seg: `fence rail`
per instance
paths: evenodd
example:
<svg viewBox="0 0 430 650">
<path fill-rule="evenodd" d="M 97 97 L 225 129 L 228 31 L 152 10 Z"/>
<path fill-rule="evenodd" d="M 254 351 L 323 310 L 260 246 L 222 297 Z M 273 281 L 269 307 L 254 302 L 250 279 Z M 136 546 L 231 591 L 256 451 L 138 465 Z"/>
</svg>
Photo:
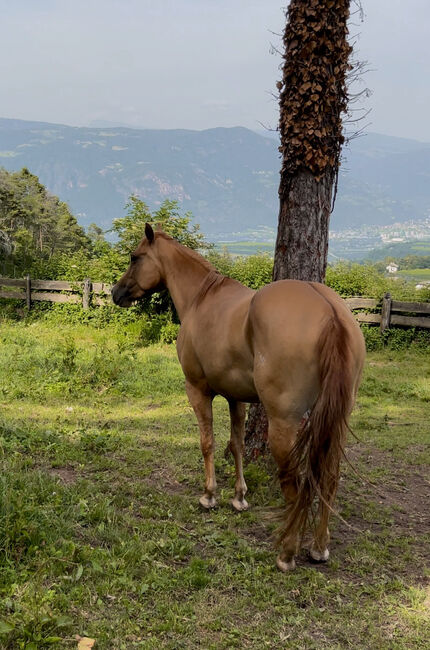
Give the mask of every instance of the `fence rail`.
<svg viewBox="0 0 430 650">
<path fill-rule="evenodd" d="M 82 303 L 83 308 L 87 310 L 91 306 L 99 306 L 109 304 L 111 300 L 110 296 L 112 285 L 98 282 L 91 282 L 90 278 L 82 282 L 53 281 L 33 279 L 28 276 L 24 279 L 6 278 L 0 277 L 0 298 L 25 300 L 29 310 L 33 301 L 45 301 L 59 303 Z M 385 294 L 381 300 L 357 297 L 347 298 L 346 302 L 359 322 L 378 325 L 382 331 L 392 326 L 398 326 L 430 328 L 430 302 L 406 302 L 392 300 L 390 294 Z M 3 290 L 4 286 L 10 290 Z M 358 310 L 372 310 L 370 311 L 356 311 Z"/>
<path fill-rule="evenodd" d="M 375 299 L 353 298 L 345 299 L 348 305 L 360 323 L 379 324 L 382 331 L 393 326 L 402 326 L 411 327 L 430 328 L 430 302 L 405 302 L 392 300 L 390 294 L 388 293 L 383 296 L 381 302 Z M 376 310 L 373 312 L 354 312 L 358 309 L 365 309 Z"/>
<path fill-rule="evenodd" d="M 76 304 L 81 303 L 84 309 L 88 309 L 92 305 L 102 306 L 110 303 L 110 294 L 112 286 L 105 283 L 93 282 L 88 278 L 83 282 L 75 282 L 43 280 L 32 279 L 29 275 L 24 279 L 6 278 L 0 277 L 0 298 L 25 300 L 29 310 L 33 301 L 45 301 L 59 303 L 72 303 Z M 4 290 L 3 287 L 9 287 L 13 290 Z"/>
</svg>

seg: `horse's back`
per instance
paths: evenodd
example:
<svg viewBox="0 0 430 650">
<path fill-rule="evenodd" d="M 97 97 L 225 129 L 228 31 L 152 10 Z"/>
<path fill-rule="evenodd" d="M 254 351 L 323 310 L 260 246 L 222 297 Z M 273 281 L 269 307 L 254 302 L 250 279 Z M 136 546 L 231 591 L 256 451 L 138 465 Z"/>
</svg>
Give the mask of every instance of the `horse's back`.
<svg viewBox="0 0 430 650">
<path fill-rule="evenodd" d="M 363 338 L 360 329 L 353 315 L 344 300 L 332 289 L 320 283 L 295 280 L 281 280 L 265 286 L 256 293 L 251 301 L 249 317 L 256 332 L 263 328 L 265 339 L 272 334 L 277 341 L 285 337 L 296 343 L 303 341 L 308 345 L 318 341 L 323 326 L 329 318 L 339 319 L 348 331 L 352 343 L 357 339 L 361 348 Z"/>
</svg>

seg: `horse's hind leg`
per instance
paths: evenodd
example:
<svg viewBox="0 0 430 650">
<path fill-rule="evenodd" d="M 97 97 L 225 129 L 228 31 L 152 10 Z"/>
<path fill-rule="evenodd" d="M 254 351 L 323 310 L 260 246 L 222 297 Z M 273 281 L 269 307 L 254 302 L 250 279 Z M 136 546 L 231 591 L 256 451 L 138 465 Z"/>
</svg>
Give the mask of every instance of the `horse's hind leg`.
<svg viewBox="0 0 430 650">
<path fill-rule="evenodd" d="M 237 511 L 242 511 L 248 509 L 248 504 L 244 497 L 247 491 L 247 487 L 244 479 L 243 472 L 242 458 L 244 447 L 245 424 L 246 408 L 244 403 L 233 401 L 229 401 L 229 405 L 231 422 L 231 437 L 229 445 L 230 450 L 234 458 L 236 474 L 235 495 L 232 501 L 233 508 Z"/>
<path fill-rule="evenodd" d="M 297 417 L 290 417 L 286 419 L 277 418 L 269 416 L 268 440 L 272 454 L 279 468 L 279 477 L 286 506 L 286 518 L 296 502 L 298 478 L 295 468 L 291 467 L 289 461 L 290 453 L 295 441 L 301 418 Z M 284 572 L 295 568 L 295 556 L 298 552 L 300 521 L 296 519 L 289 523 L 288 527 L 281 527 L 279 534 L 279 540 L 280 552 L 276 562 L 278 568 Z"/>
<path fill-rule="evenodd" d="M 216 491 L 216 483 L 214 461 L 214 443 L 213 428 L 212 401 L 213 397 L 210 391 L 206 385 L 195 385 L 186 380 L 186 391 L 190 402 L 194 410 L 198 422 L 200 433 L 200 444 L 205 466 L 205 491 L 199 501 L 201 506 L 207 509 L 215 507 L 216 503 L 215 495 Z"/>
</svg>

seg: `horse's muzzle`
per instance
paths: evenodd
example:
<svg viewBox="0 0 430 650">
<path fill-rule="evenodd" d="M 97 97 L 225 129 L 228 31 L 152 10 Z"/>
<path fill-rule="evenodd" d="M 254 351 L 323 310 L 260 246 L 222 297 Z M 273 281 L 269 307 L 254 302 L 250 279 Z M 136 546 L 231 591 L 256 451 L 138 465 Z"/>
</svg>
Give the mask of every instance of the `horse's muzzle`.
<svg viewBox="0 0 430 650">
<path fill-rule="evenodd" d="M 118 284 L 113 286 L 111 291 L 113 302 L 117 305 L 121 307 L 130 307 L 135 299 L 131 297 L 129 290 L 126 286 Z"/>
</svg>

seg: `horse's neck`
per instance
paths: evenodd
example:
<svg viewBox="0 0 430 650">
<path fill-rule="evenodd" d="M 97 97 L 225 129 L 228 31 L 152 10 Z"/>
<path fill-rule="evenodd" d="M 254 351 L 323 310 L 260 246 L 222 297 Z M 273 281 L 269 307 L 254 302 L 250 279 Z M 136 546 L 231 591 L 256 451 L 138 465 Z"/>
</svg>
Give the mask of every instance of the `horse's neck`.
<svg viewBox="0 0 430 650">
<path fill-rule="evenodd" d="M 181 246 L 180 250 L 176 245 L 169 244 L 169 249 L 163 257 L 163 269 L 164 279 L 172 299 L 181 322 L 184 318 L 205 279 L 212 270 L 199 256 L 188 253 L 188 248 Z"/>
</svg>

